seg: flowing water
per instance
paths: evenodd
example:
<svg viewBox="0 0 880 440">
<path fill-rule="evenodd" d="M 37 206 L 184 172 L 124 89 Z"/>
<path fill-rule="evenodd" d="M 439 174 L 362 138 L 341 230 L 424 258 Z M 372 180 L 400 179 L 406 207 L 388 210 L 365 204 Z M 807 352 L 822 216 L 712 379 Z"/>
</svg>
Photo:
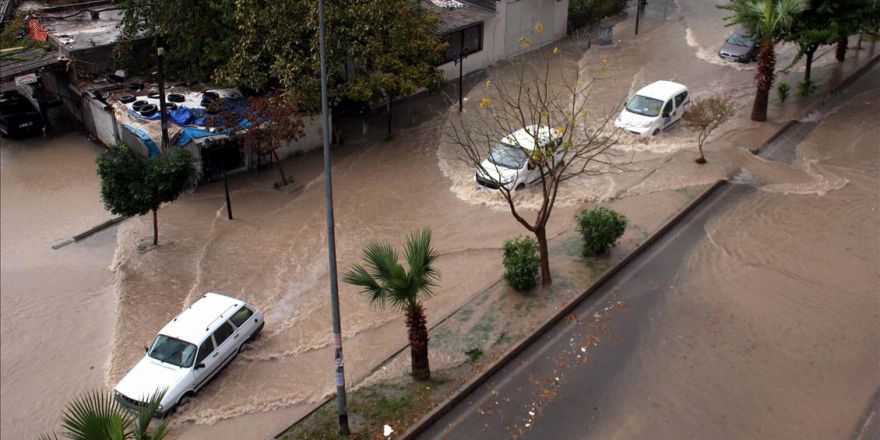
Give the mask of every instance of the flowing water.
<svg viewBox="0 0 880 440">
<path fill-rule="evenodd" d="M 62 139 L 3 142 L 3 435 L 30 436 L 46 428 L 27 419 L 35 413 L 54 420 L 65 400 L 81 389 L 114 385 L 143 354 L 142 348 L 168 320 L 209 290 L 239 297 L 260 307 L 267 315 L 264 335 L 173 417 L 173 433 L 181 438 L 258 438 L 273 435 L 310 405 L 334 391 L 321 153 L 308 153 L 283 163 L 297 183 L 277 191 L 275 170 L 230 177 L 234 221 L 227 221 L 222 184 L 205 185 L 159 210 L 160 247 L 142 246 L 151 234 L 150 218 L 132 218 L 112 230 L 54 252 L 48 245 L 105 219 L 109 215 L 100 208 L 93 159 L 96 149 L 72 134 Z M 496 194 L 475 189 L 473 172 L 443 138 L 447 117 L 455 110 L 439 104 L 427 112 L 421 102 L 395 107 L 399 118 L 413 117 L 388 141 L 355 141 L 334 149 L 333 170 L 338 260 L 340 272 L 359 260 L 362 247 L 374 239 L 400 246 L 408 232 L 428 225 L 433 231 L 442 283 L 437 296 L 426 303 L 429 322 L 442 318 L 499 278 L 501 246 L 504 240 L 527 231 L 514 221 Z M 768 199 L 757 207 L 798 210 L 769 198 L 803 194 L 822 198 L 865 184 L 867 178 L 840 172 L 852 157 L 803 154 L 797 163 L 784 164 L 755 157 L 739 146 L 751 146 L 741 132 L 756 127 L 742 116 L 720 128 L 710 144 L 708 166 L 695 166 L 695 136 L 681 126 L 649 141 L 625 134 L 614 150 L 623 168 L 567 182 L 549 226 L 551 236 L 571 226 L 571 218 L 581 207 L 617 197 L 649 194 L 707 184 L 729 176 L 760 185 Z M 563 51 L 580 60 L 566 69 L 578 69 L 584 78 L 603 78 L 594 94 L 595 114 L 611 112 L 635 89 L 661 78 L 687 83 L 695 97 L 724 90 L 735 98 L 741 115 L 747 111 L 753 91 L 752 72 L 702 59 L 727 32 L 719 32 L 720 12 L 694 1 L 669 8 L 669 21 L 649 14 L 637 39 L 585 52 L 575 42 L 564 43 Z M 347 376 L 350 386 L 369 375 L 380 362 L 406 345 L 404 326 L 398 314 L 373 308 L 352 287 L 339 283 Z M 540 200 L 537 189 L 527 189 L 517 196 L 525 208 L 534 208 Z M 763 241 L 748 241 L 736 254 L 749 255 L 764 251 Z M 467 96 L 473 108 L 486 91 L 478 85 Z M 851 220 L 864 211 L 852 210 L 844 216 Z M 772 111 L 783 113 L 793 110 L 774 105 Z M 729 250 L 732 237 L 722 240 Z"/>
<path fill-rule="evenodd" d="M 106 269 L 116 248 L 114 231 L 105 231 L 83 242 L 53 251 L 51 246 L 110 218 L 100 203 L 98 178 L 94 170 L 94 159 L 101 149 L 75 131 L 22 141 L 3 139 L 0 149 L 0 241 L 3 247 L 0 262 L 0 349 L 2 353 L 2 386 L 0 390 L 2 413 L 2 437 L 13 439 L 33 438 L 53 427 L 66 402 L 78 393 L 103 386 L 116 308 L 112 274 Z"/>
</svg>

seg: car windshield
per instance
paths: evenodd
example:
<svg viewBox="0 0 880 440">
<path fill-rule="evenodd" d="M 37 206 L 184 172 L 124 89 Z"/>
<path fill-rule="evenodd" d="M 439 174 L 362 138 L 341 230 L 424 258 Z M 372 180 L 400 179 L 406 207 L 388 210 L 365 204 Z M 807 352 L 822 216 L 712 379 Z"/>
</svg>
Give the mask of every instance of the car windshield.
<svg viewBox="0 0 880 440">
<path fill-rule="evenodd" d="M 738 32 L 730 37 L 727 42 L 734 45 L 745 47 L 751 47 L 753 44 L 752 40 L 748 37 Z"/>
<path fill-rule="evenodd" d="M 147 354 L 152 358 L 180 367 L 188 368 L 192 366 L 196 351 L 195 345 L 167 336 L 159 334 Z"/>
<path fill-rule="evenodd" d="M 657 99 L 645 97 L 640 95 L 635 95 L 627 104 L 626 109 L 627 111 L 645 116 L 654 117 L 659 114 L 663 104 L 663 102 Z"/>
<path fill-rule="evenodd" d="M 488 160 L 492 163 L 499 166 L 512 169 L 520 169 L 525 163 L 527 159 L 527 154 L 522 149 L 499 142 L 491 150 Z"/>
</svg>

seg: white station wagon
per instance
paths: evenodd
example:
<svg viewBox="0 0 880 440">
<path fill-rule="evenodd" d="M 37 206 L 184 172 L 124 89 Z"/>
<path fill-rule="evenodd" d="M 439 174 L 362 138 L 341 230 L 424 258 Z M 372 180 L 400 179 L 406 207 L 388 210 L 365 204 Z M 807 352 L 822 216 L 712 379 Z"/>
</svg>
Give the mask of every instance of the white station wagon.
<svg viewBox="0 0 880 440">
<path fill-rule="evenodd" d="M 179 404 L 192 396 L 239 353 L 243 346 L 259 334 L 264 324 L 262 313 L 256 308 L 237 299 L 214 293 L 207 293 L 161 329 L 150 347 L 145 347 L 147 353 L 119 383 L 114 390 L 117 401 L 130 408 L 135 409 L 159 390 L 166 390 L 158 411 L 160 417 L 166 416 Z"/>
</svg>

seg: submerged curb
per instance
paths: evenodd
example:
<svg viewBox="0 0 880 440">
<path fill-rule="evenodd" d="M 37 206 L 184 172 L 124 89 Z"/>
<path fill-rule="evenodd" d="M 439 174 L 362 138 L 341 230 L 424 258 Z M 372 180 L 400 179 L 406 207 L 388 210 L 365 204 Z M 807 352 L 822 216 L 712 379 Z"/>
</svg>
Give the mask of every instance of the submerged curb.
<svg viewBox="0 0 880 440">
<path fill-rule="evenodd" d="M 128 218 L 125 216 L 119 216 L 108 220 L 68 239 L 60 243 L 53 245 L 51 249 L 56 250 L 73 243 L 79 241 L 105 229 L 118 223 Z"/>
<path fill-rule="evenodd" d="M 431 426 L 441 417 L 466 398 L 477 388 L 486 382 L 495 373 L 502 368 L 569 314 L 585 300 L 598 290 L 633 260 L 644 252 L 704 201 L 718 190 L 729 183 L 725 180 L 719 180 L 676 214 L 651 236 L 614 266 L 605 272 L 603 276 L 549 319 L 529 336 L 522 340 L 509 350 L 486 370 L 463 386 L 455 393 L 405 431 L 400 438 L 404 440 L 414 439 Z"/>
</svg>

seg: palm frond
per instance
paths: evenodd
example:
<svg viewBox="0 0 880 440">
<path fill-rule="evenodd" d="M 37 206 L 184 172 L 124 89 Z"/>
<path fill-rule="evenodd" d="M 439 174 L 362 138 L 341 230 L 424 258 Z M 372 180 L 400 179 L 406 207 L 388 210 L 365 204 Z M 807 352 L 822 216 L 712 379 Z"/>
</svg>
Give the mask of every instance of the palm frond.
<svg viewBox="0 0 880 440">
<path fill-rule="evenodd" d="M 411 233 L 405 246 L 405 256 L 409 266 L 409 270 L 408 277 L 413 288 L 422 293 L 424 297 L 431 297 L 439 279 L 439 275 L 432 265 L 438 256 L 436 252 L 431 246 L 431 233 L 430 229 L 426 228 L 420 231 L 416 231 Z"/>
<path fill-rule="evenodd" d="M 133 431 L 134 438 L 138 440 L 160 440 L 164 435 L 165 428 L 168 422 L 167 420 L 160 422 L 160 430 L 163 432 L 162 437 L 158 437 L 154 434 L 149 434 L 149 428 L 152 420 L 156 415 L 161 402 L 166 392 L 166 389 L 159 389 L 144 402 L 142 402 L 138 409 Z"/>
<path fill-rule="evenodd" d="M 361 288 L 361 293 L 368 295 L 371 303 L 381 308 L 384 308 L 385 302 L 384 289 L 368 271 L 362 266 L 358 264 L 348 269 L 343 275 L 343 281 L 347 283 Z"/>
<path fill-rule="evenodd" d="M 113 431 L 118 428 L 124 432 L 132 422 L 131 416 L 115 400 L 111 394 L 99 391 L 93 391 L 77 397 L 69 403 L 62 416 L 62 425 L 66 432 L 66 437 L 74 440 L 109 439 L 118 434 Z"/>
</svg>

